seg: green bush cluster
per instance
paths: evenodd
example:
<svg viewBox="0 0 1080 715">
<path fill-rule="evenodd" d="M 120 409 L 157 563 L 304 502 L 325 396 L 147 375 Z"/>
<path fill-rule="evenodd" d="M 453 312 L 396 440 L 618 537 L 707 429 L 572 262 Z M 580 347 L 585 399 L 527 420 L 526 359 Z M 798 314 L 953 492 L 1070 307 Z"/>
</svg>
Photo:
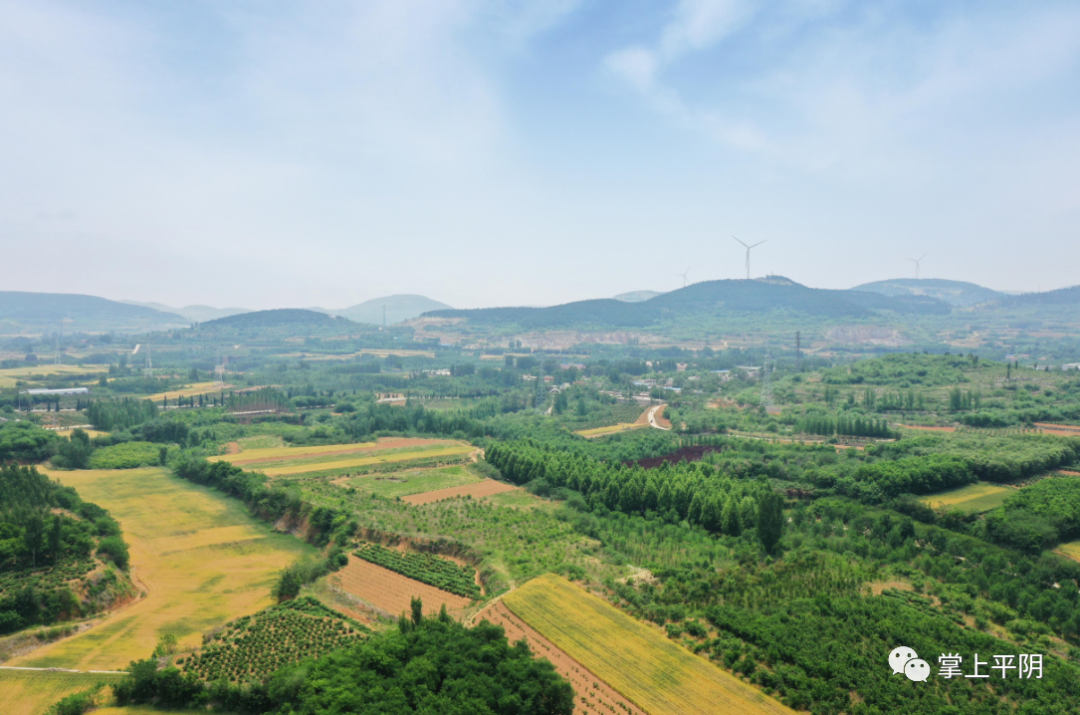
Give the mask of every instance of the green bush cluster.
<svg viewBox="0 0 1080 715">
<path fill-rule="evenodd" d="M 157 465 L 161 462 L 160 458 L 162 446 L 147 442 L 129 442 L 94 450 L 89 459 L 89 468 L 94 469 L 128 469 L 143 466 Z"/>
</svg>

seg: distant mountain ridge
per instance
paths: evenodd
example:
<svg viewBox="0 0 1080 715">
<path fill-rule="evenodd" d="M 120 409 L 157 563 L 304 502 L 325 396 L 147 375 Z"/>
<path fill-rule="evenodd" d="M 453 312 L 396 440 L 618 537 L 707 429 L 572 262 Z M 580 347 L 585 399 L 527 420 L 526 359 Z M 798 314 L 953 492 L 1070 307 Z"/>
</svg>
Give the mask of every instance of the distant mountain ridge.
<svg viewBox="0 0 1080 715">
<path fill-rule="evenodd" d="M 49 332 L 61 329 L 65 331 L 135 331 L 165 329 L 188 326 L 191 321 L 180 315 L 144 306 L 138 306 L 89 295 L 6 291 L 0 291 L 0 321 L 7 330 L 20 327 Z"/>
<path fill-rule="evenodd" d="M 871 292 L 893 297 L 908 296 L 926 296 L 938 299 L 957 307 L 964 307 L 1001 300 L 1007 298 L 1006 294 L 973 283 L 941 279 L 909 279 L 903 278 L 871 282 L 857 286 L 852 289 L 856 291 Z"/>
<path fill-rule="evenodd" d="M 203 305 L 191 305 L 180 308 L 174 308 L 157 302 L 142 302 L 126 300 L 121 302 L 127 304 L 148 307 L 164 312 L 177 314 L 194 322 L 202 322 L 254 311 L 251 309 L 238 307 L 220 308 Z"/>
<path fill-rule="evenodd" d="M 639 290 L 622 293 L 612 297 L 612 299 L 630 303 L 642 302 L 656 297 L 663 294 L 662 292 L 647 290 Z"/>
<path fill-rule="evenodd" d="M 595 326 L 614 327 L 643 327 L 668 319 L 697 314 L 720 316 L 729 313 L 762 313 L 778 310 L 834 318 L 865 318 L 883 310 L 901 313 L 945 314 L 952 310 L 946 302 L 924 296 L 889 297 L 876 293 L 810 288 L 781 277 L 773 276 L 763 280 L 725 280 L 700 282 L 641 302 L 629 303 L 613 299 L 587 300 L 544 308 L 498 308 L 435 311 L 424 314 L 431 317 L 464 318 L 477 325 L 510 324 L 531 329 Z"/>
</svg>

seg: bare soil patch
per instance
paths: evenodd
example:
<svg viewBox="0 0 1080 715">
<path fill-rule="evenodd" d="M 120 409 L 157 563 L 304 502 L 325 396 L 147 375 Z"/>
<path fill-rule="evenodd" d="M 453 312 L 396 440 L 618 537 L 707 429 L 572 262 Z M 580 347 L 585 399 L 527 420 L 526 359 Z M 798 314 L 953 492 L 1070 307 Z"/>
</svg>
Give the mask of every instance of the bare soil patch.
<svg viewBox="0 0 1080 715">
<path fill-rule="evenodd" d="M 512 485 L 489 479 L 476 483 L 405 496 L 402 501 L 414 505 L 426 504 L 451 498 L 468 496 L 477 499 L 508 491 L 521 489 Z"/>
<path fill-rule="evenodd" d="M 879 596 L 885 591 L 890 589 L 910 592 L 915 590 L 911 584 L 901 581 L 876 581 L 866 583 L 865 587 L 869 589 L 873 596 Z"/>
<path fill-rule="evenodd" d="M 238 454 L 241 452 L 241 447 L 238 441 L 233 441 L 228 443 L 227 444 L 225 453 L 229 455 Z"/>
<path fill-rule="evenodd" d="M 507 638 L 512 643 L 524 639 L 536 656 L 548 659 L 560 674 L 570 682 L 575 692 L 575 712 L 592 713 L 627 713 L 631 715 L 646 715 L 646 713 L 621 695 L 598 677 L 521 620 L 499 601 L 474 616 L 474 622 L 486 620 L 505 629 Z"/>
<path fill-rule="evenodd" d="M 412 597 L 419 597 L 423 602 L 423 610 L 426 615 L 436 615 L 444 603 L 449 611 L 461 610 L 471 603 L 470 599 L 456 595 L 417 581 L 359 558 L 351 557 L 347 566 L 329 577 L 333 585 L 369 604 L 388 615 L 394 616 L 409 610 Z"/>
<path fill-rule="evenodd" d="M 1035 426 L 1047 432 L 1066 434 L 1071 436 L 1080 435 L 1080 425 L 1072 425 L 1052 423 L 1035 423 Z"/>
</svg>

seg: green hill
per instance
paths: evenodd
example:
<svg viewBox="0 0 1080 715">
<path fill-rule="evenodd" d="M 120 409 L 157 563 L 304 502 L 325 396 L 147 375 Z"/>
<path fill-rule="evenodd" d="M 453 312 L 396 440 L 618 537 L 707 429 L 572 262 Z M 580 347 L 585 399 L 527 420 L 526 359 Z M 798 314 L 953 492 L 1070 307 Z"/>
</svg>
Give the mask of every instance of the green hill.
<svg viewBox="0 0 1080 715">
<path fill-rule="evenodd" d="M 923 296 L 888 297 L 879 294 L 853 291 L 814 289 L 774 276 L 768 281 L 727 280 L 702 282 L 637 303 L 629 303 L 613 299 L 588 300 L 543 308 L 497 308 L 436 311 L 424 314 L 433 317 L 466 318 L 473 324 L 484 325 L 512 324 L 529 329 L 576 327 L 645 327 L 663 320 L 695 315 L 720 316 L 734 313 L 761 314 L 778 311 L 833 318 L 866 318 L 883 311 L 899 313 L 946 314 L 951 310 L 946 302 Z"/>
<path fill-rule="evenodd" d="M 315 311 L 302 309 L 272 309 L 239 314 L 209 321 L 198 326 L 200 330 L 270 328 L 300 326 L 321 327 L 331 325 L 338 322 L 347 323 L 351 321 Z"/>
<path fill-rule="evenodd" d="M 938 299 L 954 306 L 963 307 L 1000 300 L 1007 298 L 1006 294 L 968 282 L 939 279 L 892 279 L 863 284 L 851 289 L 856 291 L 871 292 L 893 297 L 912 296 L 924 296 Z"/>
<path fill-rule="evenodd" d="M 17 333 L 25 331 L 54 331 L 62 328 L 64 332 L 89 331 L 137 331 L 186 327 L 191 322 L 179 315 L 143 306 L 131 305 L 90 295 L 0 291 L 0 333 Z"/>
</svg>

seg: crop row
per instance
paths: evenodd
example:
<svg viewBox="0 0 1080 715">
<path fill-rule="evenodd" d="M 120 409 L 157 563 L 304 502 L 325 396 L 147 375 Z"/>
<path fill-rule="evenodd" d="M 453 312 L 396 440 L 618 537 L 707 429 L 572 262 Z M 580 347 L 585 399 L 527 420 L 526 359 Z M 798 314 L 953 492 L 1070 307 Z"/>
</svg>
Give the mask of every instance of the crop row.
<svg viewBox="0 0 1080 715">
<path fill-rule="evenodd" d="M 394 551 L 376 544 L 364 544 L 354 553 L 358 557 L 410 578 L 460 596 L 475 599 L 481 597 L 480 589 L 475 582 L 475 572 L 471 567 L 458 565 L 451 561 L 432 554 L 422 554 Z"/>
<path fill-rule="evenodd" d="M 313 599 L 308 597 L 271 607 L 252 616 L 246 616 L 231 622 L 211 638 L 209 644 L 196 654 L 176 662 L 185 670 L 206 681 L 215 681 L 221 678 L 237 683 L 261 681 L 277 670 L 309 658 L 317 658 L 327 653 L 347 647 L 368 634 L 367 629 L 341 616 Z"/>
</svg>

